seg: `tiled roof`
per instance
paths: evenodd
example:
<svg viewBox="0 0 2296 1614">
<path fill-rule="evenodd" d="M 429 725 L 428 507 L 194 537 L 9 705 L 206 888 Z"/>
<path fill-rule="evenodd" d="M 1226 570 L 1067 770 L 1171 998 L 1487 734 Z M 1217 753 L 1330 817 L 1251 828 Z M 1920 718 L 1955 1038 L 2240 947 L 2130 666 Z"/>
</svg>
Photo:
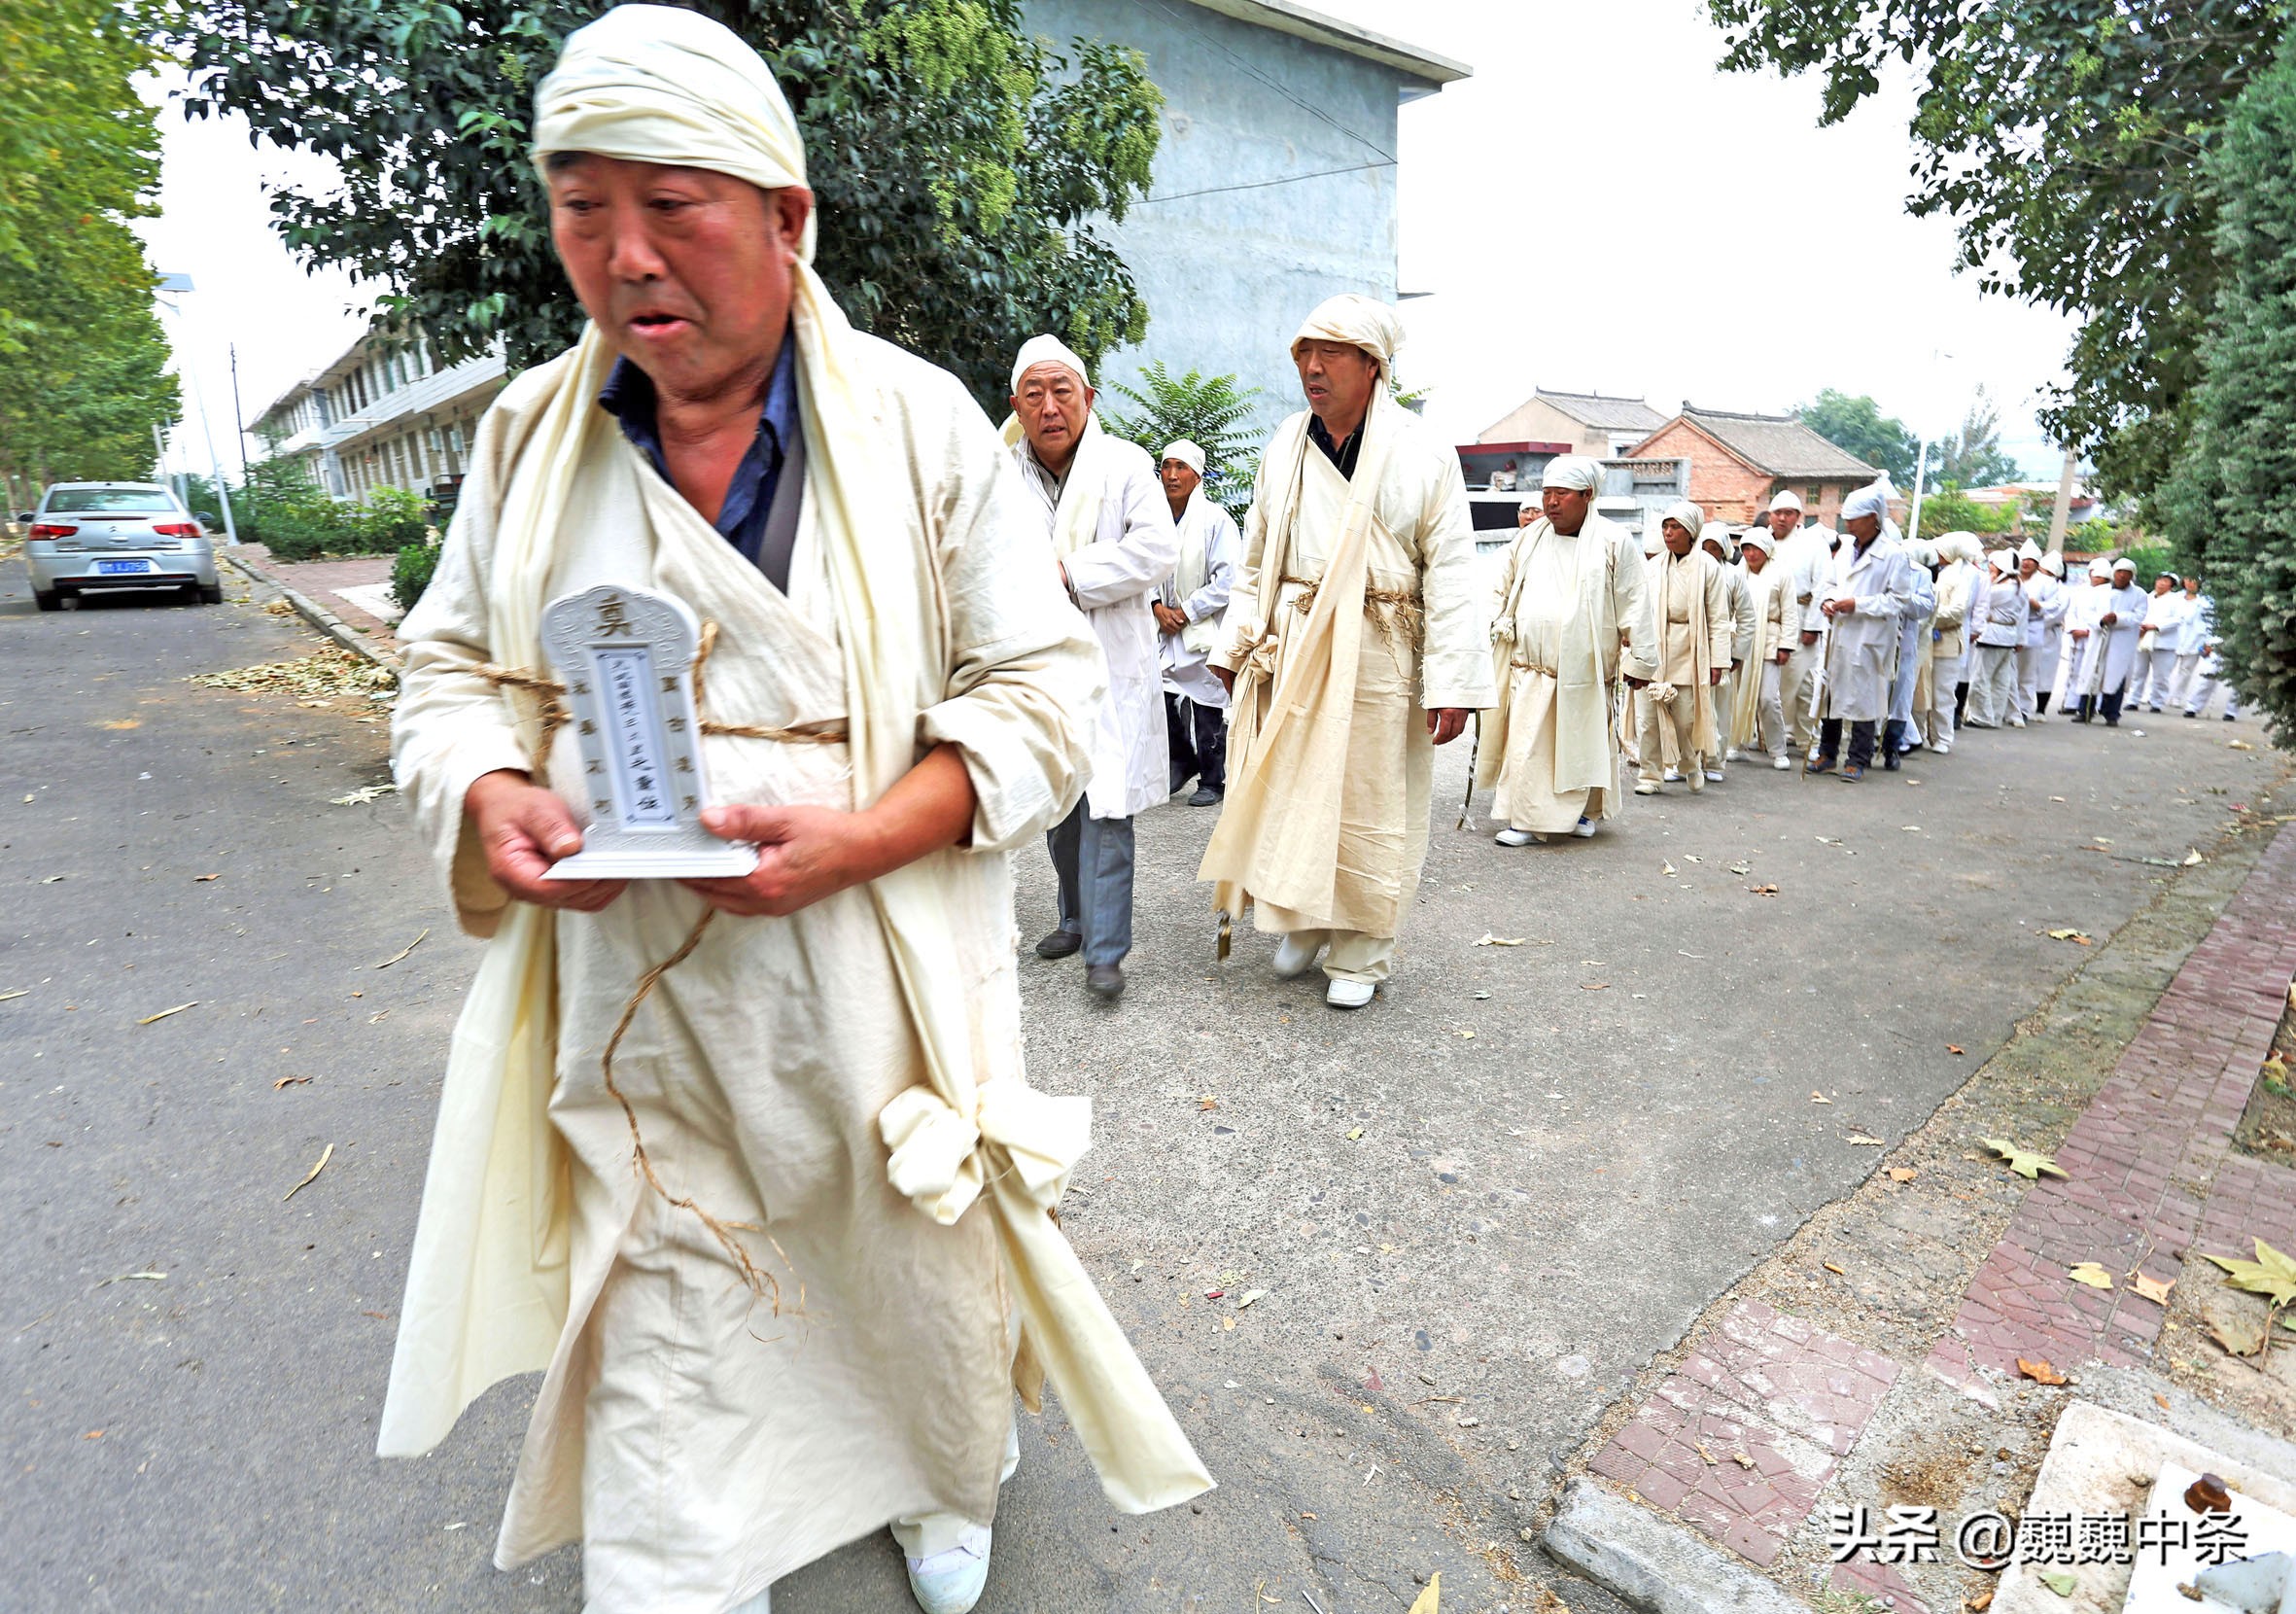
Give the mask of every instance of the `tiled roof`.
<svg viewBox="0 0 2296 1614">
<path fill-rule="evenodd" d="M 1602 430 L 1654 432 L 1666 423 L 1666 418 L 1641 399 L 1607 397 L 1597 394 L 1583 395 L 1536 389 L 1535 397 L 1560 412 L 1589 427 Z"/>
<path fill-rule="evenodd" d="M 1879 472 L 1801 423 L 1797 417 L 1701 409 L 1686 402 L 1681 417 L 1709 434 L 1758 470 L 1780 478 L 1870 481 Z"/>
</svg>

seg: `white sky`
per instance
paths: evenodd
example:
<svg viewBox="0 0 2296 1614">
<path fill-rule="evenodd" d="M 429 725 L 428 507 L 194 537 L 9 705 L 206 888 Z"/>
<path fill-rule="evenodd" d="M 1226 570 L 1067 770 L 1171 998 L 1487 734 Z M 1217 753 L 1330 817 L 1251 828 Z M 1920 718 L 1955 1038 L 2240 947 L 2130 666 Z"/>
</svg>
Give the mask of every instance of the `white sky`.
<svg viewBox="0 0 2296 1614">
<path fill-rule="evenodd" d="M 1428 417 L 1465 441 L 1539 386 L 1645 396 L 1663 412 L 1689 399 L 1705 406 L 1782 411 L 1828 387 L 1867 394 L 1928 435 L 1952 431 L 1980 382 L 2001 406 L 2004 444 L 2034 478 L 2053 479 L 2059 459 L 2031 417 L 2042 388 L 2059 379 L 2071 325 L 2053 313 L 1979 293 L 1972 278 L 1955 275 L 1952 225 L 1907 217 L 1910 89 L 1903 81 L 1839 127 L 1818 128 L 1818 82 L 1718 73 L 1721 39 L 1698 0 L 1423 0 L 1399 22 L 1392 0 L 1310 0 L 1323 10 L 1475 65 L 1477 76 L 1403 109 L 1401 287 L 1433 295 L 1405 304 L 1412 340 L 1399 366 L 1407 385 L 1431 387 Z M 162 109 L 163 215 L 141 226 L 156 268 L 193 275 L 177 340 L 197 369 L 220 455 L 234 477 L 227 344 L 236 341 L 245 419 L 339 352 L 360 331 L 361 289 L 340 273 L 306 276 L 271 231 L 262 182 L 313 173 L 312 159 L 250 147 L 243 123 L 187 123 L 175 105 Z M 205 468 L 197 437 L 175 450 L 176 468 Z"/>
</svg>

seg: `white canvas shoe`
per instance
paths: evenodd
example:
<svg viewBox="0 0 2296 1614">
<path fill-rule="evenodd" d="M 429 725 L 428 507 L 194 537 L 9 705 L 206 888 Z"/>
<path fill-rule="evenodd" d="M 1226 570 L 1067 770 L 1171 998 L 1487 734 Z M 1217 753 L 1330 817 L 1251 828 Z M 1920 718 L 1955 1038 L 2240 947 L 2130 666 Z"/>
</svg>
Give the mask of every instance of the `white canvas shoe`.
<svg viewBox="0 0 2296 1614">
<path fill-rule="evenodd" d="M 1707 769 L 1704 776 L 1708 783 L 1722 783 L 1725 781 L 1725 775 L 1723 771 L 1719 769 Z"/>
<path fill-rule="evenodd" d="M 924 1559 L 905 1559 L 913 1596 L 924 1614 L 970 1614 L 984 1593 L 990 1561 L 992 1531 L 987 1527 L 968 1525 L 960 1536 L 957 1546 Z"/>
<path fill-rule="evenodd" d="M 1723 758 L 1725 762 L 1740 760 L 1741 754 L 1739 748 L 1733 746 L 1726 748 Z"/>
<path fill-rule="evenodd" d="M 1294 934 L 1287 933 L 1278 945 L 1273 957 L 1272 969 L 1278 979 L 1293 979 L 1305 972 L 1314 964 L 1318 949 L 1315 945 L 1298 940 Z"/>
<path fill-rule="evenodd" d="M 1669 767 L 1662 772 L 1662 782 L 1667 783 L 1679 783 L 1684 782 L 1685 776 L 1679 769 Z"/>
<path fill-rule="evenodd" d="M 1340 1009 L 1358 1009 L 1371 1003 L 1375 994 L 1375 984 L 1340 978 L 1332 978 L 1327 988 L 1326 1000 L 1329 1005 Z"/>
<path fill-rule="evenodd" d="M 1575 838 L 1591 838 L 1596 834 L 1598 825 L 1586 816 L 1581 815 L 1571 832 Z"/>
<path fill-rule="evenodd" d="M 1648 796 L 1654 796 L 1661 793 L 1660 785 L 1645 780 L 1637 782 L 1633 789 L 1633 794 Z"/>
<path fill-rule="evenodd" d="M 1781 771 L 1787 771 L 1792 769 L 1793 765 L 1792 757 L 1783 754 L 1774 757 L 1771 764 L 1774 770 Z"/>
<path fill-rule="evenodd" d="M 1543 837 L 1535 832 L 1517 829 L 1510 826 L 1498 831 L 1495 838 L 1497 844 L 1504 847 L 1517 848 L 1543 841 Z"/>
</svg>

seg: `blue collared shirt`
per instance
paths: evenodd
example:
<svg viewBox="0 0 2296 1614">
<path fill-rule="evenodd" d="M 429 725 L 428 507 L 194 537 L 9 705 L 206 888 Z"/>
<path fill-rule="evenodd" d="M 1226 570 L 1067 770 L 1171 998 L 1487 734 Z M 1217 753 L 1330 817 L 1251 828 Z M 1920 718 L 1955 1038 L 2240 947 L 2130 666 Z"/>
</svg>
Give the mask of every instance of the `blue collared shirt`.
<svg viewBox="0 0 2296 1614">
<path fill-rule="evenodd" d="M 759 552 L 789 444 L 797 440 L 801 429 L 795 374 L 794 331 L 785 330 L 755 435 L 734 474 L 714 526 L 751 564 L 764 565 Z M 625 358 L 617 360 L 597 400 L 600 406 L 615 416 L 625 436 L 644 453 L 666 482 L 670 480 L 660 438 L 655 388 L 647 374 Z M 786 557 L 782 557 L 782 576 L 767 575 L 778 588 L 787 587 Z"/>
</svg>

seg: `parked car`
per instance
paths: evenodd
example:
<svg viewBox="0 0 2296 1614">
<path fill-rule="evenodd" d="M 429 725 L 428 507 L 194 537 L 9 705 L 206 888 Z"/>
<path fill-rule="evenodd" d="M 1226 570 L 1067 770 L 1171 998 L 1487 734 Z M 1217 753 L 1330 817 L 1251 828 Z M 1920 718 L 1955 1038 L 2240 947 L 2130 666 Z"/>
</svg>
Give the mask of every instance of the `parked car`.
<svg viewBox="0 0 2296 1614">
<path fill-rule="evenodd" d="M 192 589 L 205 604 L 221 604 L 222 594 L 213 548 L 205 530 L 164 484 L 127 482 L 54 483 L 46 491 L 39 509 L 23 517 L 31 524 L 25 550 L 36 605 L 43 612 L 59 610 L 65 598 L 102 589 L 174 587 Z"/>
</svg>

